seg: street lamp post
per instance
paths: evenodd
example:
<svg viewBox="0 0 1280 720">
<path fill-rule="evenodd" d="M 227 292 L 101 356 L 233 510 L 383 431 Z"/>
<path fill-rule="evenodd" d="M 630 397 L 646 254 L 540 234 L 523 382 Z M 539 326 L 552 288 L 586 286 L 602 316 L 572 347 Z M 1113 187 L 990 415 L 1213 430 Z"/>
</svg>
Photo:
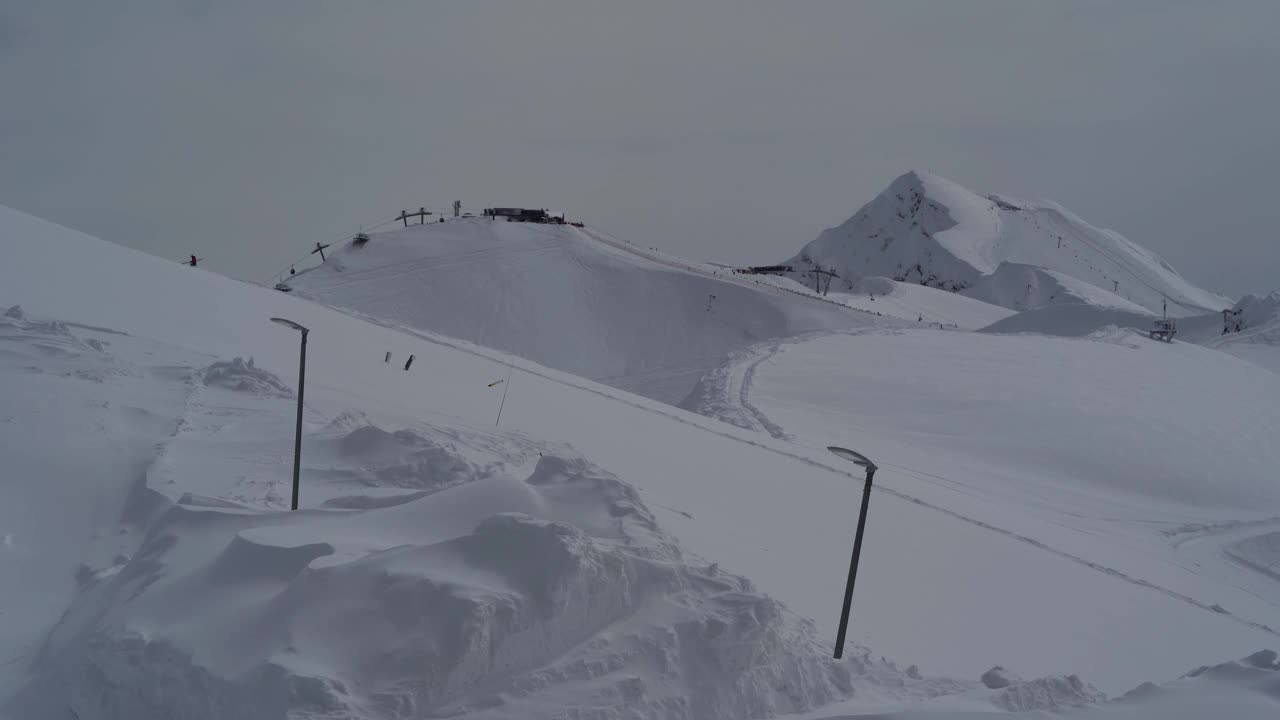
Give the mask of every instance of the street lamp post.
<svg viewBox="0 0 1280 720">
<path fill-rule="evenodd" d="M 281 318 L 271 318 L 271 321 L 301 332 L 301 340 L 296 423 L 291 510 L 297 510 L 299 498 L 300 459 L 305 377 L 306 351 L 309 329 L 295 322 Z"/>
<path fill-rule="evenodd" d="M 858 522 L 844 597 L 834 653 L 835 659 L 840 659 L 843 653 L 852 597 L 857 573 L 870 495 L 874 474 L 878 468 L 870 459 L 854 451 L 839 447 L 827 447 L 830 452 L 865 469 L 865 482 Z"/>
</svg>

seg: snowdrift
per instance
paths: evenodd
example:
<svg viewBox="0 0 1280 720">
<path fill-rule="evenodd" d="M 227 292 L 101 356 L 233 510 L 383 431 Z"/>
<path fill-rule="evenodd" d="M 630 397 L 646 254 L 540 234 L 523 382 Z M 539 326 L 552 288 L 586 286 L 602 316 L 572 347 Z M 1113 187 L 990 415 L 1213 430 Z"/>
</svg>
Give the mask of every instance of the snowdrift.
<svg viewBox="0 0 1280 720">
<path fill-rule="evenodd" d="M 366 245 L 346 245 L 321 265 L 292 277 L 287 283 L 297 295 L 402 326 L 437 332 L 516 354 L 542 364 L 673 404 L 680 402 L 701 375 L 724 362 L 730 353 L 756 342 L 821 329 L 840 329 L 870 326 L 871 318 L 820 300 L 749 283 L 688 271 L 625 251 L 571 226 L 494 222 L 487 219 L 462 219 L 373 234 Z"/>
<path fill-rule="evenodd" d="M 471 717 L 554 717 L 569 707 L 601 717 L 731 718 L 807 710 L 851 694 L 860 680 L 854 666 L 819 655 L 807 627 L 743 579 L 689 560 L 661 531 L 632 488 L 580 460 L 544 455 L 528 477 L 494 476 L 389 507 L 351 513 L 260 514 L 175 505 L 151 525 L 133 560 L 88 583 L 57 629 L 43 661 L 45 675 L 71 691 L 66 704 L 94 717 L 281 718 L 287 715 L 393 718 L 466 714 Z"/>
<path fill-rule="evenodd" d="M 816 266 L 836 271 L 849 283 L 863 276 L 884 276 L 953 291 L 972 289 L 980 299 L 1027 302 L 1019 289 L 1025 282 L 1012 284 L 1000 277 L 983 283 L 985 277 L 998 273 L 1003 262 L 1033 266 L 1119 296 L 1156 314 L 1167 298 L 1171 315 L 1197 315 L 1230 306 L 1230 300 L 1194 287 L 1157 256 L 1112 231 L 1095 228 L 1056 204 L 1045 202 L 1032 203 L 1000 196 L 982 197 L 946 179 L 919 170 L 905 174 L 843 224 L 825 231 L 787 262 L 802 273 Z M 1097 300 L 1098 293 L 1066 288 L 1087 303 Z M 1016 276 L 1023 271 L 1005 270 Z"/>
</svg>

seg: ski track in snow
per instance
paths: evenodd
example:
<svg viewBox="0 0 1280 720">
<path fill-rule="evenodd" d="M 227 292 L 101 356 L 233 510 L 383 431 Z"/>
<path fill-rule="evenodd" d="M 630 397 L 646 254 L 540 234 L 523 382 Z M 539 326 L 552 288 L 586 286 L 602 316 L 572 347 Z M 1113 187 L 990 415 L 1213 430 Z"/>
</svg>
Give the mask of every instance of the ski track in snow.
<svg viewBox="0 0 1280 720">
<path fill-rule="evenodd" d="M 1128 583 L 1158 592 L 1202 610 L 1225 616 L 1241 624 L 1280 637 L 1280 632 L 1267 625 L 1237 616 L 1215 604 L 1203 602 L 1183 593 L 1053 547 L 1031 537 L 949 509 L 897 490 L 874 484 L 873 489 L 884 494 L 943 514 L 989 531 L 997 533 Z M 816 333 L 801 338 L 793 338 L 761 344 L 740 358 L 732 372 L 741 375 L 740 388 L 736 396 L 744 410 L 774 439 L 784 441 L 794 439 L 782 427 L 768 418 L 763 411 L 749 401 L 755 370 L 764 362 L 772 360 L 784 345 L 797 343 L 821 335 L 859 335 L 890 332 L 882 330 Z M 920 477 L 946 481 L 949 486 L 964 484 L 899 464 L 884 463 L 880 466 Z M 1232 523 L 1215 532 L 1239 529 L 1243 526 L 1268 525 L 1278 520 Z M 848 473 L 804 457 L 783 452 L 799 460 L 843 474 Z M 1216 531 L 1210 531 L 1182 541 L 1205 538 Z M 729 382 L 724 382 L 720 388 L 727 388 Z M 733 396 L 726 392 L 722 400 Z M 1237 562 L 1241 562 L 1238 557 L 1230 556 Z"/>
</svg>

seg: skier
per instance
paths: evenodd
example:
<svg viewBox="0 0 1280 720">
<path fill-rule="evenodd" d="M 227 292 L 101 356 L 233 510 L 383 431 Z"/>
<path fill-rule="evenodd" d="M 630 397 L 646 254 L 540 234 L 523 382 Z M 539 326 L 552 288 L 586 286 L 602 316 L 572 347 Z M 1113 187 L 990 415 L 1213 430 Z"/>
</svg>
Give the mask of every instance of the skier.
<svg viewBox="0 0 1280 720">
<path fill-rule="evenodd" d="M 192 253 L 188 264 L 192 267 L 196 267 L 199 259 Z"/>
<path fill-rule="evenodd" d="M 415 356 L 411 354 L 404 366 L 404 371 L 408 371 L 410 367 L 414 360 Z"/>
</svg>

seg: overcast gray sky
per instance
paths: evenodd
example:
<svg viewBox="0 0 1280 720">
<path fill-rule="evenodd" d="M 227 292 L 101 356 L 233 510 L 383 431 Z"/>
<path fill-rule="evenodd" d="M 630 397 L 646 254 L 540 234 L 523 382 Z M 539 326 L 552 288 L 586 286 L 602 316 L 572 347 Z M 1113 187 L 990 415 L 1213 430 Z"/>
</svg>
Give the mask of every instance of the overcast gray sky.
<svg viewBox="0 0 1280 720">
<path fill-rule="evenodd" d="M 747 262 L 781 261 L 824 228 L 840 223 L 903 171 L 930 169 L 978 191 L 1057 200 L 1089 220 L 1155 250 L 1195 283 L 1232 295 L 1280 288 L 1280 248 L 1274 204 L 1280 196 L 1280 2 L 1121 1 L 749 2 L 349 2 L 229 0 L 141 1 L 8 0 L 0 5 L 0 203 L 175 260 L 196 251 L 211 269 L 262 282 L 318 240 L 333 239 L 405 208 L 504 205 L 557 208 L 627 239 L 696 259 Z"/>
</svg>

